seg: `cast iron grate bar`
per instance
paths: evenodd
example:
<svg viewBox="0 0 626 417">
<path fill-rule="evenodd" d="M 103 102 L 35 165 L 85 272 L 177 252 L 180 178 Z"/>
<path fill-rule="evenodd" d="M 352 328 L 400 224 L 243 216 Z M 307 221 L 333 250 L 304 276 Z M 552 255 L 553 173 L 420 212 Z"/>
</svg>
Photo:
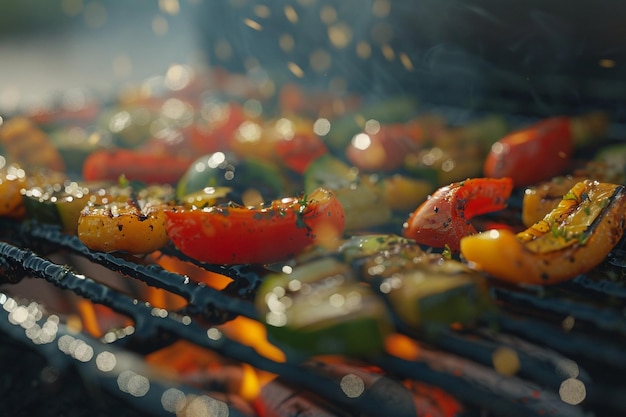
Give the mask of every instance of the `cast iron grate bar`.
<svg viewBox="0 0 626 417">
<path fill-rule="evenodd" d="M 420 375 L 420 380 L 428 384 L 443 387 L 450 393 L 464 402 L 471 404 L 489 404 L 488 409 L 497 415 L 510 417 L 555 416 L 580 417 L 584 416 L 584 411 L 580 407 L 568 404 L 562 401 L 557 394 L 543 389 L 538 385 L 514 377 L 502 375 L 493 369 L 456 356 L 439 352 L 429 354 L 423 351 L 424 358 L 418 361 L 409 361 L 387 355 L 374 359 L 373 362 L 388 371 L 400 376 L 409 378 L 413 375 Z"/>
<path fill-rule="evenodd" d="M 624 356 L 626 349 L 624 343 L 606 338 L 600 339 L 595 337 L 591 337 L 587 334 L 574 331 L 565 332 L 562 328 L 525 317 L 502 314 L 498 319 L 498 325 L 502 331 L 517 335 L 525 339 L 551 348 L 571 358 L 582 358 L 597 365 L 603 365 L 612 370 L 626 371 L 626 363 Z"/>
<path fill-rule="evenodd" d="M 551 355 L 557 357 L 550 357 L 544 348 L 538 346 L 526 347 L 518 343 L 508 343 L 507 345 L 516 355 L 519 360 L 519 370 L 517 374 L 526 379 L 531 380 L 557 391 L 563 379 L 554 371 L 560 362 L 564 362 L 568 359 L 560 355 Z M 475 334 L 464 335 L 457 332 L 446 330 L 439 333 L 436 339 L 436 347 L 442 350 L 487 366 L 491 366 L 493 362 L 493 354 L 506 344 L 501 340 L 482 338 Z M 587 371 L 582 370 L 577 378 L 587 385 L 592 381 Z"/>
<path fill-rule="evenodd" d="M 259 355 L 254 349 L 227 338 L 215 328 L 208 329 L 196 323 L 190 317 L 171 314 L 164 316 L 155 313 L 147 303 L 139 303 L 135 300 L 87 277 L 76 274 L 65 266 L 48 261 L 31 251 L 0 242 L 0 256 L 23 269 L 28 274 L 45 280 L 60 288 L 70 290 L 95 302 L 104 304 L 136 321 L 136 332 L 129 338 L 150 337 L 162 331 L 172 334 L 232 359 L 247 363 L 259 369 L 274 373 L 309 391 L 314 392 L 347 410 L 355 413 L 364 410 L 378 410 L 386 415 L 393 410 L 393 404 L 385 404 L 367 397 L 348 398 L 336 381 L 290 362 L 279 363 Z M 579 410 L 553 398 L 555 394 L 527 381 L 512 377 L 506 377 L 487 367 L 462 358 L 457 358 L 450 362 L 451 355 L 438 352 L 410 362 L 389 358 L 379 364 L 393 374 L 436 385 L 476 407 L 492 410 L 498 415 L 537 415 L 542 410 L 551 409 L 554 415 L 572 416 L 572 410 Z M 405 362 L 411 372 L 398 372 L 398 364 Z M 459 378 L 458 370 L 468 370 L 468 378 Z M 516 410 L 503 414 L 505 406 L 510 408 L 513 403 Z M 528 398 L 533 398 L 539 394 L 541 398 L 528 402 Z M 493 395 L 503 400 L 493 400 Z"/>
<path fill-rule="evenodd" d="M 245 417 L 243 414 L 222 399 L 217 400 L 207 393 L 187 384 L 165 378 L 163 375 L 158 375 L 145 366 L 139 356 L 113 345 L 102 342 L 82 333 L 69 330 L 62 322 L 55 325 L 56 339 L 36 343 L 37 353 L 44 356 L 49 366 L 61 375 L 68 373 L 73 366 L 86 383 L 96 384 L 110 394 L 125 401 L 134 408 L 151 416 L 161 417 L 172 417 L 181 405 L 193 402 L 204 411 L 217 411 L 214 416 Z M 28 330 L 23 326 L 11 323 L 10 315 L 19 308 L 29 308 L 0 292 L 0 331 L 25 346 L 33 345 L 32 337 L 28 336 Z M 83 356 L 78 356 L 68 345 L 68 341 L 75 346 L 83 345 L 87 348 L 82 348 Z M 135 377 L 135 385 L 124 386 L 123 382 Z M 48 321 L 43 314 L 37 324 Z M 88 356 L 84 356 L 84 352 L 88 352 Z"/>
<path fill-rule="evenodd" d="M 509 289 L 493 287 L 493 292 L 496 298 L 501 301 L 516 306 L 520 306 L 527 309 L 546 312 L 560 316 L 564 318 L 570 316 L 577 320 L 583 321 L 591 324 L 601 330 L 612 333 L 617 333 L 621 335 L 626 335 L 626 317 L 620 312 L 614 309 L 600 307 L 575 301 L 561 297 L 539 296 Z"/>
<path fill-rule="evenodd" d="M 116 311 L 131 317 L 135 321 L 137 332 L 130 337 L 153 336 L 154 332 L 164 331 L 181 337 L 197 345 L 211 350 L 225 357 L 248 363 L 256 368 L 277 374 L 339 405 L 344 409 L 356 413 L 366 410 L 372 411 L 379 415 L 397 415 L 394 404 L 382 402 L 378 399 L 365 396 L 354 398 L 347 397 L 339 385 L 331 379 L 292 364 L 275 362 L 258 354 L 255 350 L 228 338 L 215 328 L 207 329 L 197 324 L 187 316 L 180 317 L 170 314 L 165 317 L 153 314 L 153 309 L 145 303 L 138 303 L 130 297 L 112 290 L 88 277 L 75 274 L 64 266 L 55 264 L 38 256 L 32 251 L 18 248 L 0 241 L 0 255 L 12 263 L 16 263 L 26 272 L 36 278 L 42 278 L 60 288 L 70 290 L 95 302 L 109 306 Z"/>
<path fill-rule="evenodd" d="M 10 240 L 25 247 L 27 242 L 42 252 L 64 250 L 77 254 L 117 272 L 185 297 L 192 306 L 183 312 L 168 312 L 164 318 L 155 313 L 151 306 L 120 293 L 90 278 L 74 273 L 70 267 L 49 262 L 30 249 L 23 249 L 5 242 L 0 242 L 0 264 L 6 282 L 18 281 L 20 274 L 42 278 L 61 288 L 68 289 L 94 302 L 105 305 L 133 319 L 136 325 L 135 333 L 126 338 L 133 340 L 155 338 L 161 333 L 184 339 L 228 357 L 277 374 L 354 412 L 372 407 L 371 399 L 348 399 L 334 380 L 318 375 L 293 363 L 277 363 L 259 355 L 255 351 L 195 322 L 191 317 L 207 318 L 207 310 L 220 311 L 222 320 L 209 323 L 218 324 L 237 315 L 258 319 L 252 303 L 245 299 L 190 282 L 187 277 L 166 271 L 159 266 L 147 265 L 137 258 L 124 259 L 114 255 L 90 251 L 74 236 L 64 234 L 56 227 L 26 225 L 18 226 L 19 234 L 14 236 L 9 228 L 2 233 L 10 235 Z M 482 339 L 475 339 L 473 335 L 447 331 L 434 345 L 442 352 L 408 361 L 393 357 L 367 358 L 392 374 L 438 386 L 471 405 L 491 411 L 498 415 L 535 415 L 552 408 L 557 415 L 574 415 L 572 410 L 559 408 L 563 403 L 555 394 L 558 381 L 549 371 L 551 364 L 565 356 L 558 356 L 546 361 L 549 351 L 513 344 L 521 360 L 521 370 L 517 377 L 506 378 L 505 384 L 499 387 L 503 376 L 495 373 L 488 359 L 495 348 L 505 344 L 502 333 L 489 338 L 486 329 L 477 329 Z M 567 332 L 538 320 L 526 319 L 503 312 L 498 319 L 501 330 L 547 347 L 571 358 L 582 357 L 592 364 L 622 367 L 623 347 L 618 340 L 589 341 L 582 332 Z M 493 288 L 493 294 L 503 305 L 534 312 L 547 312 L 556 316 L 572 316 L 577 320 L 588 321 L 602 330 L 607 339 L 616 333 L 620 339 L 625 332 L 624 318 L 615 308 L 602 308 L 586 303 L 503 288 Z M 200 266 L 231 277 L 241 286 L 237 289 L 252 295 L 261 275 L 249 267 L 230 268 L 211 265 Z M 579 276 L 573 286 L 590 285 L 598 293 L 609 296 L 614 289 L 618 296 L 623 288 L 618 282 L 587 280 Z M 586 405 L 594 404 L 607 399 L 599 390 L 611 391 L 605 383 L 593 387 L 589 389 Z M 626 413 L 624 401 L 611 399 L 611 407 Z M 577 377 L 582 380 L 589 379 L 583 368 Z M 531 403 L 527 399 L 528 387 L 533 387 Z M 467 376 L 458 381 L 459 368 Z M 209 330 L 220 337 L 210 339 Z M 508 410 L 512 402 L 516 404 L 514 411 Z M 493 400 L 493 395 L 505 400 Z"/>
<path fill-rule="evenodd" d="M 588 296 L 590 292 L 596 293 L 600 296 L 609 297 L 609 298 L 618 299 L 623 302 L 626 301 L 626 287 L 622 281 L 615 281 L 607 279 L 595 280 L 585 275 L 579 275 L 570 281 L 562 285 L 566 288 L 575 288 L 580 293 L 584 293 Z"/>
<path fill-rule="evenodd" d="M 439 330 L 435 337 L 428 338 L 428 344 L 443 352 L 459 357 L 458 361 L 469 360 L 493 370 L 494 356 L 504 347 L 508 348 L 510 353 L 513 353 L 519 362 L 519 367 L 515 375 L 528 382 L 532 382 L 552 392 L 558 392 L 566 376 L 573 376 L 584 384 L 586 391 L 585 403 L 587 407 L 604 407 L 606 403 L 606 393 L 618 388 L 626 389 L 620 381 L 607 381 L 587 371 L 582 364 L 577 363 L 567 356 L 568 350 L 562 352 L 553 348 L 552 343 L 544 343 L 543 334 L 548 331 L 561 342 L 566 344 L 570 337 L 569 334 L 554 328 L 548 330 L 540 326 L 538 320 L 525 320 L 523 325 L 519 327 L 531 334 L 537 343 L 543 343 L 545 347 L 521 339 L 510 333 L 506 333 L 507 329 L 496 332 L 490 327 L 493 323 L 465 331 Z M 592 348 L 599 342 L 583 339 L 585 346 L 586 359 L 594 360 L 598 352 Z M 624 349 L 606 341 L 604 349 L 614 352 L 606 358 L 610 360 L 623 355 Z M 626 398 L 619 396 L 611 401 L 611 407 L 626 414 Z M 572 338 L 578 343 L 577 336 L 573 334 Z M 501 317 L 506 317 L 508 313 L 502 313 Z M 557 343 L 556 348 L 562 347 Z"/>
<path fill-rule="evenodd" d="M 42 226 L 44 227 L 29 227 L 24 229 L 23 233 L 47 245 L 52 244 L 58 249 L 65 249 L 84 257 L 111 270 L 142 281 L 150 285 L 158 287 L 185 298 L 189 302 L 188 313 L 193 314 L 202 313 L 209 319 L 221 318 L 221 322 L 234 315 L 240 315 L 251 318 L 256 318 L 256 311 L 251 303 L 238 297 L 229 296 L 218 290 L 191 281 L 188 277 L 168 271 L 155 264 L 144 264 L 119 257 L 109 253 L 98 252 L 89 250 L 76 236 L 62 233 L 59 228 Z M 230 277 L 237 281 L 256 284 L 259 279 L 257 275 L 246 267 L 227 267 L 213 266 L 212 270 Z"/>
</svg>

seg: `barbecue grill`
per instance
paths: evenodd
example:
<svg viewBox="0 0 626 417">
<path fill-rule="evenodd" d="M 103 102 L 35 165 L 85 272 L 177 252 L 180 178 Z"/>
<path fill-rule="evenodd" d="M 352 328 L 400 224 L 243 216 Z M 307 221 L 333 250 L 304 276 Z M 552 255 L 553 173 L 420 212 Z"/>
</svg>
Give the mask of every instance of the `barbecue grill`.
<svg viewBox="0 0 626 417">
<path fill-rule="evenodd" d="M 238 315 L 257 319 L 250 297 L 258 283 L 258 274 L 246 268 L 209 267 L 234 278 L 234 283 L 220 291 L 192 282 L 186 277 L 111 254 L 90 251 L 76 238 L 50 226 L 4 223 L 2 229 L 5 235 L 0 245 L 4 283 L 16 283 L 22 280 L 45 280 L 48 285 L 70 291 L 95 303 L 104 305 L 132 319 L 132 326 L 115 330 L 98 339 L 72 328 L 36 301 L 8 295 L 12 287 L 3 285 L 1 329 L 9 343 L 29 352 L 24 357 L 36 357 L 42 366 L 38 374 L 3 376 L 11 381 L 26 377 L 36 381 L 38 386 L 28 388 L 42 395 L 43 404 L 64 400 L 49 399 L 45 385 L 54 387 L 57 380 L 62 384 L 96 386 L 96 392 L 88 390 L 82 394 L 96 400 L 95 404 L 81 403 L 86 410 L 93 407 L 105 414 L 114 402 L 99 402 L 99 394 L 115 398 L 120 409 L 129 406 L 128 415 L 172 415 L 184 402 L 181 398 L 195 398 L 195 405 L 214 415 L 245 415 L 223 397 L 213 398 L 196 384 L 168 379 L 145 364 L 142 357 L 178 340 L 185 340 L 230 359 L 276 374 L 303 393 L 320 396 L 348 415 L 410 415 L 406 403 L 384 400 L 399 394 L 384 391 L 352 398 L 340 382 L 322 370 L 295 362 L 278 362 L 270 360 L 220 332 L 218 325 Z M 370 363 L 396 378 L 405 378 L 442 388 L 463 403 L 469 415 L 588 415 L 620 415 L 626 410 L 626 404 L 619 394 L 624 388 L 620 373 L 623 369 L 624 323 L 623 310 L 624 286 L 611 276 L 623 274 L 623 249 L 617 248 L 600 276 L 580 276 L 566 285 L 546 290 L 493 287 L 493 295 L 505 308 L 498 320 L 498 329 L 485 325 L 469 331 L 450 331 L 443 334 L 415 360 L 388 355 L 372 358 Z M 188 305 L 182 311 L 168 311 L 152 307 L 147 301 L 136 299 L 64 264 L 49 261 L 50 253 L 69 252 L 123 275 L 169 291 L 188 300 Z M 515 376 L 499 373 L 494 369 L 493 358 L 497 352 L 513 352 L 519 363 L 519 371 Z M 15 401 L 9 396 L 33 395 L 14 391 L 25 388 L 23 382 L 7 388 L 6 401 Z M 11 365 L 9 369 L 28 369 L 31 364 Z M 13 405 L 8 409 L 19 413 L 19 405 Z"/>
<path fill-rule="evenodd" d="M 554 287 L 514 287 L 493 282 L 490 292 L 502 311 L 495 317 L 486 317 L 471 328 L 451 328 L 427 339 L 399 325 L 399 337 L 420 347 L 414 356 L 388 353 L 366 358 L 345 358 L 337 363 L 305 360 L 287 355 L 287 360 L 269 358 L 221 328 L 239 317 L 260 322 L 253 299 L 267 269 L 247 265 L 227 266 L 202 264 L 167 246 L 162 253 L 230 279 L 221 290 L 137 257 L 89 250 L 78 238 L 51 225 L 0 219 L 0 367 L 0 409 L 8 415 L 231 416 L 255 416 L 253 406 L 230 388 L 229 364 L 239 372 L 247 366 L 276 377 L 260 388 L 260 395 L 282 416 L 320 415 L 322 408 L 330 416 L 427 416 L 429 396 L 414 387 L 424 385 L 454 399 L 462 416 L 626 416 L 626 384 L 620 372 L 626 372 L 626 286 L 626 250 L 623 239 L 599 268 Z M 479 114 L 496 109 L 517 123 L 559 113 L 575 113 L 601 108 L 612 115 L 611 139 L 621 140 L 624 107 L 618 94 L 625 88 L 618 67 L 623 51 L 594 24 L 579 32 L 577 24 L 586 12 L 577 6 L 529 4 L 510 12 L 496 2 L 446 2 L 393 5 L 388 19 L 399 26 L 388 47 L 407 51 L 407 61 L 389 59 L 384 48 L 352 75 L 359 55 L 337 54 L 341 64 L 311 78 L 300 77 L 293 67 L 284 69 L 284 54 L 271 36 L 260 38 L 251 22 L 241 27 L 242 16 L 260 18 L 258 6 L 244 2 L 201 4 L 202 16 L 223 16 L 219 25 L 202 25 L 199 32 L 210 61 L 244 73 L 251 50 L 267 51 L 259 60 L 268 75 L 282 82 L 303 82 L 309 87 L 329 89 L 328 82 L 348 73 L 346 88 L 372 98 L 408 91 L 459 124 Z M 148 359 L 181 342 L 214 356 L 224 365 L 182 380 Z M 522 42 L 519 49 L 502 55 L 500 46 L 526 37 L 517 34 L 521 24 L 510 17 L 534 9 L 530 20 L 544 29 L 538 38 L 551 40 L 540 48 L 540 42 Z M 96 335 L 89 331 L 89 313 L 76 314 L 75 305 L 87 301 L 88 310 L 104 305 L 116 324 Z M 301 20 L 295 35 L 315 44 L 316 37 L 305 38 L 313 15 L 303 13 L 313 2 L 300 1 L 293 8 Z M 185 300 L 181 308 L 159 308 L 146 294 L 145 287 Z M 622 7 L 613 3 L 615 13 L 594 11 L 616 35 L 621 29 L 612 24 Z M 437 12 L 438 19 L 414 29 L 410 16 Z M 278 29 L 294 22 L 287 12 L 270 14 Z M 417 67 L 418 77 L 407 77 L 407 62 L 429 62 L 432 67 Z M 485 33 L 484 21 L 491 27 L 506 27 L 509 39 Z M 217 46 L 227 40 L 232 49 L 228 60 Z M 348 1 L 336 10 L 342 16 L 355 5 Z M 308 75 L 308 55 L 297 65 Z M 454 32 L 441 30 L 454 22 L 461 23 Z M 546 59 L 555 49 L 564 53 L 555 60 Z M 333 2 L 322 2 L 315 13 Z M 566 75 L 560 74 L 564 67 L 573 69 Z M 387 2 L 368 2 L 383 7 Z M 291 5 L 281 2 L 280 11 Z M 242 382 L 238 372 L 235 385 Z"/>
</svg>

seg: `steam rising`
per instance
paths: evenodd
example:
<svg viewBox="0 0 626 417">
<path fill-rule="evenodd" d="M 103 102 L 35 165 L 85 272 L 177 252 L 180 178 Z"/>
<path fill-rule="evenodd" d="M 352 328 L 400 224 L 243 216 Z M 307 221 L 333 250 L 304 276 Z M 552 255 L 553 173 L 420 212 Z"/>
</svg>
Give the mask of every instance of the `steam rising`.
<svg viewBox="0 0 626 417">
<path fill-rule="evenodd" d="M 473 2 L 422 0 L 395 2 L 387 0 L 278 1 L 262 6 L 250 1 L 212 2 L 203 16 L 213 24 L 203 26 L 201 36 L 213 65 L 244 71 L 261 68 L 276 82 L 291 81 L 340 93 L 329 86 L 341 79 L 349 90 L 356 90 L 374 99 L 393 94 L 411 94 L 428 103 L 450 105 L 478 110 L 485 109 L 530 115 L 549 115 L 567 112 L 580 112 L 598 105 L 591 83 L 608 76 L 616 77 L 616 60 L 601 55 L 595 34 L 591 33 L 585 10 L 568 2 Z M 226 59 L 216 52 L 226 44 L 232 52 Z M 252 30 L 248 22 L 257 22 Z M 612 94 L 607 89 L 601 94 Z"/>
</svg>

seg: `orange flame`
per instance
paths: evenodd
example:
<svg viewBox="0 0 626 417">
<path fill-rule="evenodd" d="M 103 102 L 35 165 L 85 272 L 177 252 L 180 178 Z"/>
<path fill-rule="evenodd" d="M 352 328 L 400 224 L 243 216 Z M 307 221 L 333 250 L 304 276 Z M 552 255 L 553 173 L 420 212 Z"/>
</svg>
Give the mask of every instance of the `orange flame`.
<svg viewBox="0 0 626 417">
<path fill-rule="evenodd" d="M 78 320 L 68 320 L 68 325 L 78 331 L 84 331 L 91 336 L 97 338 L 103 337 L 107 330 L 116 327 L 125 327 L 133 323 L 129 318 L 117 313 L 108 307 L 100 304 L 95 304 L 88 300 L 82 298 L 78 298 L 76 304 L 77 311 L 79 318 Z"/>
<path fill-rule="evenodd" d="M 387 352 L 400 358 L 407 360 L 414 360 L 418 358 L 420 354 L 420 348 L 418 343 L 414 340 L 402 334 L 395 333 L 388 336 L 385 340 L 385 347 Z"/>
<path fill-rule="evenodd" d="M 224 357 L 214 352 L 187 341 L 181 340 L 146 356 L 146 362 L 165 374 L 191 383 L 206 384 L 218 383 L 227 393 L 236 395 L 247 401 L 251 401 L 258 397 L 262 387 L 277 376 L 267 372 L 258 370 L 246 363 L 239 363 Z M 261 355 L 273 360 L 282 362 L 286 360 L 283 352 L 268 341 L 265 326 L 257 321 L 243 317 L 238 317 L 218 327 L 224 335 L 254 349 Z M 78 311 L 77 330 L 82 330 L 95 337 L 101 338 L 113 326 L 127 324 L 130 320 L 107 307 L 95 304 L 85 299 L 77 298 L 76 307 Z M 174 257 L 156 252 L 146 258 L 150 262 L 154 262 L 166 270 L 187 276 L 192 280 L 220 290 L 227 286 L 233 280 L 223 275 L 209 271 Z M 187 300 L 164 289 L 140 284 L 138 288 L 139 296 L 155 307 L 170 310 L 177 310 L 186 306 Z"/>
</svg>

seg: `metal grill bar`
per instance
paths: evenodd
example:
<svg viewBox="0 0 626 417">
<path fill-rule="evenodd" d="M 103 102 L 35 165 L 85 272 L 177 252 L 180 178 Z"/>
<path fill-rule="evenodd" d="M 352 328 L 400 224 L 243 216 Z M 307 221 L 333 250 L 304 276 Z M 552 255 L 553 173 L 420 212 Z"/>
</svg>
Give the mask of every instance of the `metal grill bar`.
<svg viewBox="0 0 626 417">
<path fill-rule="evenodd" d="M 520 343 L 506 343 L 498 338 L 487 339 L 480 338 L 476 335 L 464 335 L 450 331 L 445 331 L 438 335 L 436 347 L 442 350 L 469 359 L 486 366 L 492 366 L 494 352 L 505 345 L 514 350 L 520 362 L 519 376 L 538 383 L 553 390 L 557 391 L 563 379 L 553 371 L 559 366 L 559 362 L 564 362 L 569 359 L 561 355 L 549 354 L 546 349 L 536 345 L 530 346 L 525 346 Z M 582 371 L 578 378 L 586 384 L 592 383 L 587 371 Z"/>
<path fill-rule="evenodd" d="M 585 275 L 579 275 L 570 282 L 563 285 L 567 288 L 572 288 L 580 292 L 585 292 L 588 296 L 590 292 L 592 292 L 602 296 L 613 298 L 622 301 L 626 301 L 626 288 L 622 282 L 618 282 L 607 280 L 596 281 Z"/>
<path fill-rule="evenodd" d="M 377 410 L 385 415 L 395 415 L 394 403 L 385 404 L 365 397 L 353 398 L 347 397 L 335 381 L 289 363 L 278 363 L 261 356 L 253 349 L 229 339 L 219 332 L 211 332 L 196 323 L 188 316 L 178 316 L 170 314 L 164 317 L 152 314 L 153 310 L 147 303 L 137 303 L 134 299 L 114 291 L 92 279 L 73 273 L 67 267 L 55 264 L 40 257 L 32 251 L 18 248 L 0 241 L 0 256 L 24 269 L 29 274 L 35 277 L 44 279 L 60 288 L 70 290 L 89 299 L 93 302 L 103 304 L 136 320 L 137 336 L 153 336 L 156 332 L 164 331 L 178 336 L 227 357 L 248 363 L 259 369 L 265 370 L 282 376 L 340 405 L 345 409 L 354 412 L 361 410 Z"/>
<path fill-rule="evenodd" d="M 581 357 L 593 365 L 625 367 L 622 361 L 624 350 L 619 342 L 596 343 L 585 339 L 584 334 L 559 332 L 554 325 L 531 319 L 523 319 L 504 312 L 497 319 L 502 332 L 493 333 L 486 327 L 476 329 L 475 333 L 444 332 L 437 338 L 428 341 L 437 351 L 424 350 L 417 359 L 409 361 L 387 355 L 367 360 L 390 374 L 440 387 L 476 409 L 489 410 L 493 415 L 520 416 L 544 415 L 583 416 L 583 408 L 564 403 L 557 393 L 561 378 L 550 370 L 560 361 Z M 224 356 L 276 374 L 302 388 L 315 393 L 348 411 L 357 414 L 365 410 L 377 410 L 386 415 L 394 412 L 394 405 L 366 397 L 348 398 L 336 380 L 292 362 L 280 363 L 265 358 L 249 347 L 228 338 L 216 329 L 200 323 L 195 318 L 206 319 L 206 310 L 212 310 L 210 318 L 242 316 L 257 318 L 252 303 L 248 300 L 190 282 L 186 277 L 138 261 L 90 251 L 74 236 L 65 235 L 54 228 L 22 225 L 19 237 L 12 240 L 35 243 L 35 247 L 70 251 L 120 273 L 186 297 L 193 307 L 182 312 L 169 312 L 165 315 L 157 314 L 150 305 L 118 292 L 91 278 L 75 273 L 70 267 L 53 263 L 31 250 L 0 241 L 0 258 L 4 267 L 21 274 L 43 279 L 60 288 L 69 290 L 94 302 L 105 305 L 133 319 L 137 328 L 133 334 L 106 347 L 116 348 L 140 346 L 145 341 L 163 334 L 171 335 L 170 341 L 184 339 Z M 558 297 L 542 298 L 532 294 L 501 288 L 494 288 L 493 294 L 503 303 L 558 315 L 568 314 L 596 325 L 607 335 L 623 335 L 623 319 L 616 310 L 598 307 Z M 607 398 L 616 388 L 603 383 L 594 370 L 582 368 L 577 377 L 589 387 L 585 407 L 598 408 L 610 407 L 612 411 L 626 412 L 626 402 L 619 396 Z M 507 345 L 515 350 L 520 360 L 520 372 L 515 376 L 505 376 L 493 370 L 491 359 L 494 349 Z M 224 271 L 236 280 L 243 281 L 242 288 L 252 294 L 259 277 L 254 271 L 247 269 L 225 269 L 209 266 Z M 523 341 L 516 341 L 505 332 L 523 337 Z"/>
<path fill-rule="evenodd" d="M 421 361 L 406 361 L 395 357 L 387 356 L 376 360 L 375 363 L 395 374 L 408 378 L 412 375 L 420 375 L 420 380 L 429 384 L 443 387 L 454 396 L 468 403 L 489 404 L 489 410 L 497 415 L 513 417 L 519 417 L 542 416 L 546 415 L 574 417 L 585 415 L 583 410 L 579 407 L 566 404 L 555 394 L 542 389 L 539 385 L 533 384 L 515 377 L 507 377 L 498 373 L 492 369 L 464 359 L 450 355 L 438 352 Z M 440 372 L 442 368 L 449 372 Z"/>
<path fill-rule="evenodd" d="M 495 295 L 498 300 L 538 311 L 541 311 L 558 315 L 564 317 L 572 316 L 576 319 L 590 323 L 599 329 L 609 332 L 614 332 L 622 335 L 626 335 L 626 318 L 622 313 L 610 308 L 603 308 L 559 297 L 540 296 L 502 288 L 494 288 Z"/>
<path fill-rule="evenodd" d="M 355 400 L 347 399 L 333 382 L 289 364 L 279 364 L 262 357 L 252 350 L 222 336 L 213 339 L 207 336 L 207 331 L 193 322 L 173 315 L 162 317 L 153 315 L 149 306 L 135 301 L 128 297 L 110 290 L 105 286 L 85 277 L 74 274 L 65 267 L 51 263 L 31 252 L 4 244 L 0 244 L 0 255 L 9 260 L 17 263 L 32 275 L 43 278 L 57 286 L 74 291 L 96 302 L 105 304 L 120 312 L 132 317 L 137 323 L 137 336 L 159 331 L 165 330 L 226 356 L 250 363 L 254 366 L 279 374 L 350 409 L 370 409 L 374 404 L 355 404 Z M 450 379 L 458 379 L 454 369 L 447 369 L 443 376 L 429 368 L 440 369 L 439 357 L 432 356 L 419 367 L 414 366 L 411 378 L 438 385 L 445 381 L 444 387 L 461 398 L 465 398 L 467 392 L 486 391 L 492 394 L 477 396 L 473 395 L 466 401 L 483 406 L 487 404 L 499 404 L 490 397 L 495 394 L 510 407 L 511 393 L 494 380 L 504 378 L 493 370 L 473 364 L 468 361 L 462 362 L 462 368 L 474 370 L 473 380 L 469 386 L 462 386 L 458 391 L 454 389 L 456 384 L 449 385 Z M 518 415 L 528 415 L 527 405 L 523 405 Z M 384 362 L 391 365 L 390 370 L 395 371 L 396 361 Z M 533 387 L 533 392 L 540 392 L 539 387 Z M 562 415 L 571 415 L 568 411 Z M 543 411 L 544 404 L 539 407 Z M 517 401 L 522 398 L 513 398 Z"/>
<path fill-rule="evenodd" d="M 543 323 L 539 321 L 521 317 L 513 317 L 509 315 L 502 315 L 497 322 L 504 332 L 509 332 L 534 342 L 554 349 L 572 358 L 583 358 L 596 364 L 601 364 L 612 370 L 626 370 L 626 363 L 623 356 L 626 351 L 623 343 L 605 339 L 591 338 L 587 335 L 575 332 L 565 333 L 552 325 Z"/>
<path fill-rule="evenodd" d="M 217 404 L 215 399 L 203 392 L 191 386 L 182 384 L 178 381 L 167 380 L 148 369 L 137 355 L 112 345 L 103 343 L 84 334 L 71 331 L 61 323 L 56 330 L 56 343 L 39 343 L 36 350 L 45 357 L 49 363 L 63 373 L 71 367 L 77 368 L 79 374 L 84 378 L 116 396 L 131 402 L 134 407 L 153 416 L 171 417 L 176 410 L 176 401 L 189 396 L 206 401 L 206 407 L 222 411 L 218 416 L 245 417 L 238 410 L 225 404 Z M 0 330 L 15 340 L 27 345 L 33 344 L 24 328 L 10 323 L 9 317 L 15 306 L 9 307 L 8 303 L 17 303 L 12 298 L 0 293 L 0 315 Z M 62 347 L 64 338 L 69 338 L 74 343 L 83 343 L 93 350 L 90 361 L 85 358 L 76 359 Z M 123 372 L 132 373 L 128 376 L 142 378 L 146 377 L 149 384 L 139 391 L 120 386 L 125 377 Z M 98 358 L 115 357 L 115 363 L 107 366 L 98 365 Z M 171 403 L 166 401 L 171 397 Z"/>
<path fill-rule="evenodd" d="M 150 285 L 158 287 L 185 298 L 189 303 L 192 314 L 201 306 L 206 312 L 210 310 L 223 314 L 227 312 L 231 315 L 240 315 L 256 319 L 256 312 L 251 304 L 239 298 L 230 297 L 215 289 L 190 281 L 188 277 L 167 271 L 156 265 L 145 265 L 134 262 L 106 253 L 90 251 L 76 236 L 62 233 L 58 228 L 42 225 L 37 227 L 28 227 L 26 234 L 47 244 L 52 244 L 61 249 L 69 250 L 105 267 L 128 276 L 142 281 Z M 243 271 L 239 268 L 214 267 L 214 271 L 238 280 L 257 282 L 259 277 L 250 271 Z"/>
</svg>

